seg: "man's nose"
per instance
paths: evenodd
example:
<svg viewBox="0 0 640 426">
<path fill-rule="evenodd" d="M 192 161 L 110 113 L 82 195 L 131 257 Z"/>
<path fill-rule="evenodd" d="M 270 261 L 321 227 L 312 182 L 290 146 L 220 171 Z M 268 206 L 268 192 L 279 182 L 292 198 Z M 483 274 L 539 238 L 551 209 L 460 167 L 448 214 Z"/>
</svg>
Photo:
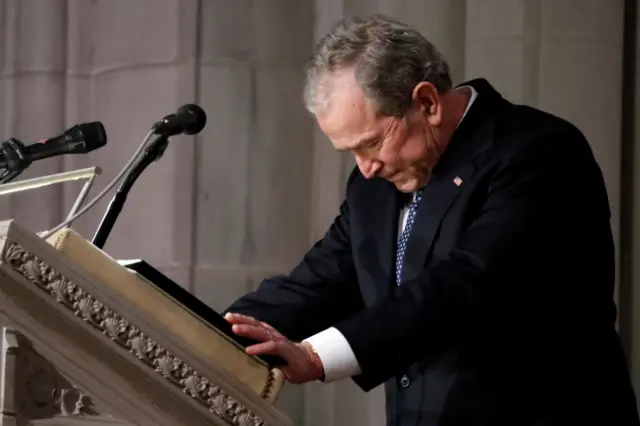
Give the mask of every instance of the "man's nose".
<svg viewBox="0 0 640 426">
<path fill-rule="evenodd" d="M 359 155 L 356 155 L 356 162 L 362 174 L 366 179 L 370 179 L 376 176 L 376 173 L 381 169 L 381 163 L 375 160 L 365 158 Z"/>
</svg>

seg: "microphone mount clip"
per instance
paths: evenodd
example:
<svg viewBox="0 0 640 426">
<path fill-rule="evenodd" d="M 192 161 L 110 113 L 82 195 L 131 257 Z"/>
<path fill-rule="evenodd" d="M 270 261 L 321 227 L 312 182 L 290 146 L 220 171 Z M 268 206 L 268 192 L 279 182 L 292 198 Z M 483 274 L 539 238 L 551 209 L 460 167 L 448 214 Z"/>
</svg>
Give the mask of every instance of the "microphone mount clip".
<svg viewBox="0 0 640 426">
<path fill-rule="evenodd" d="M 9 140 L 5 141 L 0 144 L 0 153 L 6 160 L 7 166 L 6 164 L 5 171 L 0 176 L 0 184 L 4 184 L 12 181 L 31 165 L 32 161 L 28 155 L 26 146 L 20 141 L 14 138 L 10 138 Z"/>
</svg>

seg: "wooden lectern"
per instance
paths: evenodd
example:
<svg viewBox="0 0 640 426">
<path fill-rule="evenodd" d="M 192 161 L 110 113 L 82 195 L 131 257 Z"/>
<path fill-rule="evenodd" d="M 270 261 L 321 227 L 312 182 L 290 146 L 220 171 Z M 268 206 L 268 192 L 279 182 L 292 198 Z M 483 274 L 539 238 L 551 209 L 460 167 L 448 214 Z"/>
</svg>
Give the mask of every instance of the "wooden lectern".
<svg viewBox="0 0 640 426">
<path fill-rule="evenodd" d="M 154 270 L 143 262 L 133 262 L 139 269 L 117 261 L 67 227 L 45 239 L 20 227 L 14 220 L 0 222 L 0 324 L 2 328 L 0 407 L 0 425 L 190 425 L 278 426 L 292 424 L 274 405 L 284 381 L 282 372 L 264 360 L 246 355 L 242 347 L 226 329 L 212 319 L 225 320 L 213 311 L 208 312 L 193 296 L 189 297 L 164 283 L 153 283 L 140 265 Z"/>
</svg>

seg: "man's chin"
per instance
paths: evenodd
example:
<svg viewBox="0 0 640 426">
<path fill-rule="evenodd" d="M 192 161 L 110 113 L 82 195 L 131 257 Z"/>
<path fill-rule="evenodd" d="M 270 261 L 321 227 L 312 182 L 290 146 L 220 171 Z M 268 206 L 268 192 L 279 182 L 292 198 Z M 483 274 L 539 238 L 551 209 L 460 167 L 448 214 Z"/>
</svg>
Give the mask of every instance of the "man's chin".
<svg viewBox="0 0 640 426">
<path fill-rule="evenodd" d="M 415 180 L 407 180 L 409 181 L 404 181 L 394 182 L 394 184 L 399 191 L 406 193 L 410 193 L 416 191 L 419 187 L 419 183 Z"/>
<path fill-rule="evenodd" d="M 393 182 L 397 189 L 402 192 L 406 193 L 410 193 L 414 192 L 423 187 L 426 183 L 427 179 L 412 178 L 410 179 L 400 180 Z"/>
</svg>

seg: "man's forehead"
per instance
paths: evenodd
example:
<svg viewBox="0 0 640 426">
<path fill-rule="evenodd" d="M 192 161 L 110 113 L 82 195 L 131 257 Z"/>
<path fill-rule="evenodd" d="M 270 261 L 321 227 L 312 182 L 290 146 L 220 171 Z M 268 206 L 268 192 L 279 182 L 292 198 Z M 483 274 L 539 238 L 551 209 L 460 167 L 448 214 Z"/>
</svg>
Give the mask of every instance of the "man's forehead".
<svg viewBox="0 0 640 426">
<path fill-rule="evenodd" d="M 338 149 L 343 149 L 360 138 L 372 133 L 375 122 L 375 115 L 374 110 L 362 91 L 357 85 L 353 78 L 335 77 L 339 80 L 331 81 L 330 97 L 326 110 L 319 114 L 317 118 L 320 126 L 323 131 L 334 143 Z"/>
</svg>

